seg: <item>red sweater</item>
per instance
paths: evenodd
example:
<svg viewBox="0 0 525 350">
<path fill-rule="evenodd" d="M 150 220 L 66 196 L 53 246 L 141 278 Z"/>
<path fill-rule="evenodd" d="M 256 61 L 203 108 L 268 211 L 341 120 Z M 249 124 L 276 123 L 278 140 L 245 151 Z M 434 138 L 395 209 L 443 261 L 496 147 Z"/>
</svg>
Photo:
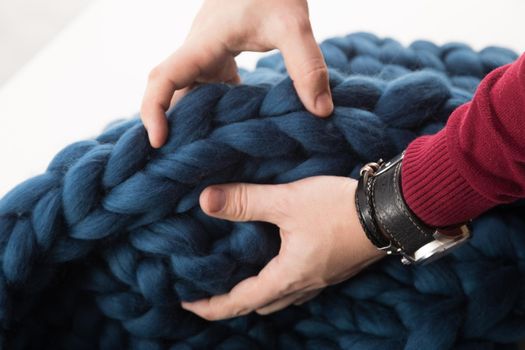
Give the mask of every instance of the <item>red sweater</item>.
<svg viewBox="0 0 525 350">
<path fill-rule="evenodd" d="M 457 108 L 450 116 L 445 127 L 437 134 L 418 137 L 408 145 L 402 164 L 401 180 L 404 198 L 413 212 L 427 224 L 437 226 L 444 226 L 462 222 L 475 217 L 494 206 L 525 198 L 525 53 L 518 60 L 511 64 L 498 68 L 486 76 L 479 86 L 472 101 Z"/>
</svg>

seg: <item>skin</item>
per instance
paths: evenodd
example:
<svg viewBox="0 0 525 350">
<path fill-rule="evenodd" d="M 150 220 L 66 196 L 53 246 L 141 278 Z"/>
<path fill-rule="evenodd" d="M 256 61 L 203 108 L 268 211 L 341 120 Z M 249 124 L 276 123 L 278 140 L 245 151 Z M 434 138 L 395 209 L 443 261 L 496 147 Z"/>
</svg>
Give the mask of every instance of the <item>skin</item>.
<svg viewBox="0 0 525 350">
<path fill-rule="evenodd" d="M 148 133 L 151 145 L 157 148 L 164 144 L 168 133 L 165 111 L 193 86 L 198 83 L 213 82 L 240 83 L 235 57 L 243 51 L 265 52 L 276 48 L 282 52 L 288 72 L 294 83 L 297 93 L 307 109 L 316 116 L 327 117 L 333 112 L 333 104 L 329 88 L 327 67 L 313 34 L 308 15 L 308 8 L 305 0 L 209 0 L 204 2 L 192 25 L 190 32 L 181 47 L 151 71 L 141 107 L 141 116 Z"/>
<path fill-rule="evenodd" d="M 200 204 L 205 213 L 211 216 L 233 221 L 265 221 L 276 225 L 280 228 L 281 245 L 279 253 L 256 276 L 245 279 L 235 286 L 229 293 L 189 303 L 183 302 L 182 307 L 208 320 L 218 320 L 242 315 L 255 311 L 260 314 L 267 314 L 281 309 L 293 303 L 300 304 L 316 296 L 324 287 L 345 281 L 373 262 L 377 261 L 386 254 L 375 247 L 366 237 L 358 218 L 354 200 L 357 181 L 351 178 L 332 176 L 314 176 L 286 184 L 272 185 L 247 184 L 243 183 L 210 186 L 201 193 Z"/>
<path fill-rule="evenodd" d="M 240 183 L 210 186 L 201 193 L 200 204 L 205 214 L 230 221 L 266 221 L 276 225 L 280 228 L 281 247 L 279 252 L 258 275 L 246 279 L 235 286 L 229 293 L 191 302 L 182 302 L 181 306 L 207 320 L 219 320 L 247 314 L 254 311 L 260 314 L 272 313 L 293 304 L 300 304 L 316 296 L 327 286 L 345 281 L 370 264 L 386 256 L 367 239 L 358 219 L 354 198 L 357 181 L 346 177 L 316 176 L 286 184 L 272 185 L 261 185 Z M 165 112 L 196 84 L 210 82 L 240 83 L 235 58 L 242 51 L 263 52 L 278 48 L 283 55 L 288 72 L 303 104 L 315 117 L 329 117 L 333 110 L 327 68 L 311 28 L 306 0 L 209 0 L 204 2 L 183 45 L 151 71 L 141 109 L 141 116 L 148 133 L 151 145 L 157 149 L 165 143 L 168 132 Z"/>
</svg>

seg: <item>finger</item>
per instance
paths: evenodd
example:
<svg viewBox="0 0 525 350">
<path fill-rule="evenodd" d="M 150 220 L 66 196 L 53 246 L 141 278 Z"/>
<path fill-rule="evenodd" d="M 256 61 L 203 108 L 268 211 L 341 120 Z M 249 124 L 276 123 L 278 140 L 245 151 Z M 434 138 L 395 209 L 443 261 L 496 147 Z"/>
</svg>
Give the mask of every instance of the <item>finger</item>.
<svg viewBox="0 0 525 350">
<path fill-rule="evenodd" d="M 194 313 L 207 320 L 219 320 L 247 314 L 271 302 L 280 298 L 284 295 L 293 292 L 293 283 L 283 284 L 287 276 L 279 265 L 279 255 L 271 260 L 263 270 L 256 276 L 245 279 L 236 285 L 229 293 L 193 302 L 182 302 L 181 306 L 185 309 Z"/>
<path fill-rule="evenodd" d="M 283 309 L 287 307 L 293 303 L 295 305 L 300 305 L 310 300 L 318 295 L 323 289 L 319 289 L 311 291 L 295 293 L 286 296 L 282 298 L 263 307 L 256 310 L 257 313 L 261 315 L 266 315 Z"/>
<path fill-rule="evenodd" d="M 234 57 L 229 56 L 224 62 L 224 66 L 220 73 L 219 77 L 219 81 L 229 84 L 238 84 L 242 81 L 238 72 L 238 67 Z"/>
<path fill-rule="evenodd" d="M 325 117 L 330 115 L 333 110 L 333 103 L 329 85 L 328 70 L 320 49 L 316 42 L 309 24 L 306 29 L 298 30 L 296 34 L 284 36 L 282 41 L 278 43 L 278 47 L 283 55 L 288 72 L 293 81 L 298 95 L 308 111 L 320 117 Z"/>
<path fill-rule="evenodd" d="M 216 217 L 233 221 L 265 221 L 279 224 L 284 216 L 288 208 L 287 204 L 289 197 L 287 184 L 271 185 L 265 185 L 241 183 L 234 183 L 223 185 L 214 185 L 206 188 L 200 195 L 200 205 L 206 214 Z"/>
<path fill-rule="evenodd" d="M 163 145 L 167 136 L 167 121 L 165 116 L 165 112 L 169 107 L 171 99 L 175 91 L 191 84 L 199 74 L 200 70 L 196 55 L 183 46 L 169 57 L 161 64 L 151 71 L 141 107 L 141 117 L 147 130 L 151 145 L 157 148 Z"/>
<path fill-rule="evenodd" d="M 239 84 L 241 83 L 241 79 L 240 75 L 236 72 L 235 73 L 230 79 L 225 81 L 226 83 L 233 84 Z"/>
<path fill-rule="evenodd" d="M 280 310 L 285 308 L 300 299 L 304 297 L 306 293 L 304 291 L 299 293 L 295 293 L 286 296 L 263 307 L 259 308 L 255 310 L 258 314 L 262 315 L 266 315 Z"/>
<path fill-rule="evenodd" d="M 294 301 L 294 305 L 300 305 L 314 298 L 322 292 L 322 289 L 318 289 L 310 292 L 306 294 L 301 298 Z"/>
</svg>

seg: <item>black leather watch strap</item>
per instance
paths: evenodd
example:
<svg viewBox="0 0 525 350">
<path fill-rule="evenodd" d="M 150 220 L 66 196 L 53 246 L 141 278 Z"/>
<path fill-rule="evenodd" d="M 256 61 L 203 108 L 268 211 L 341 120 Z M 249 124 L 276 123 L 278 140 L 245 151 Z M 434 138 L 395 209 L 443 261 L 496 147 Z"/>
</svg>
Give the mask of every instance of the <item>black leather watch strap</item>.
<svg viewBox="0 0 525 350">
<path fill-rule="evenodd" d="M 358 181 L 355 198 L 355 203 L 357 210 L 359 219 L 365 233 L 368 238 L 376 247 L 380 248 L 389 246 L 390 240 L 384 236 L 377 226 L 374 217 L 373 207 L 371 201 L 373 200 L 369 194 L 370 188 L 370 182 L 369 180 L 365 186 L 365 179 L 362 175 Z"/>
<path fill-rule="evenodd" d="M 412 255 L 417 249 L 434 240 L 433 234 L 436 229 L 427 226 L 409 209 L 402 195 L 401 182 L 401 160 L 397 157 L 390 162 L 384 165 L 371 180 L 371 194 L 376 220 L 380 230 L 383 230 L 391 239 L 392 244 L 401 249 L 406 254 Z"/>
<path fill-rule="evenodd" d="M 389 254 L 398 254 L 402 256 L 401 260 L 402 264 L 424 264 L 439 258 L 464 243 L 471 236 L 468 222 L 452 226 L 442 227 L 431 227 L 423 223 L 410 209 L 403 198 L 401 180 L 402 162 L 404 151 L 386 163 L 381 159 L 377 162 L 371 162 L 366 164 L 361 168 L 359 181 L 355 194 L 356 209 L 363 228 L 367 236 L 375 246 Z"/>
</svg>

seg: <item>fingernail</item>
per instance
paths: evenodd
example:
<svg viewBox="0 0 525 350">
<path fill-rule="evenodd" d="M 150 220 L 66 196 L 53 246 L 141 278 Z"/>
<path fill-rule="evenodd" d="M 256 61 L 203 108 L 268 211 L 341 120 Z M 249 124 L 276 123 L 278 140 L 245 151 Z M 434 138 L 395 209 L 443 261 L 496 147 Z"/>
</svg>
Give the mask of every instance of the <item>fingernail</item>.
<svg viewBox="0 0 525 350">
<path fill-rule="evenodd" d="M 326 91 L 317 96 L 315 102 L 314 106 L 317 111 L 327 112 L 332 110 L 333 104 L 330 94 Z"/>
<path fill-rule="evenodd" d="M 212 187 L 209 191 L 208 198 L 208 209 L 210 213 L 218 212 L 223 209 L 224 206 L 226 201 L 226 196 L 223 190 L 219 188 Z"/>
</svg>

